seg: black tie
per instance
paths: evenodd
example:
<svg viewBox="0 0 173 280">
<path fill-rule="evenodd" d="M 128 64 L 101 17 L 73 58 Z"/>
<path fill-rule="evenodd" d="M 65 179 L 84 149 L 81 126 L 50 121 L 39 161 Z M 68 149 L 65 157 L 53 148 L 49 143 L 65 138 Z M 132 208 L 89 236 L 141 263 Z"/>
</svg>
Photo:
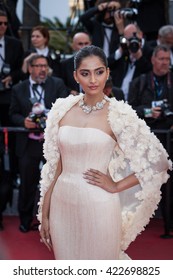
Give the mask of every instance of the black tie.
<svg viewBox="0 0 173 280">
<path fill-rule="evenodd" d="M 36 90 L 39 84 L 35 83 L 32 85 L 32 87 L 35 91 Z"/>
<path fill-rule="evenodd" d="M 44 84 L 46 83 L 39 83 L 41 84 L 37 83 L 35 83 L 34 82 L 33 87 L 36 88 L 39 86 L 44 87 Z"/>
<path fill-rule="evenodd" d="M 43 83 L 35 83 L 32 85 L 33 89 L 35 89 L 36 90 L 38 86 L 41 86 L 43 89 L 45 85 L 45 83 L 41 82 Z"/>
</svg>

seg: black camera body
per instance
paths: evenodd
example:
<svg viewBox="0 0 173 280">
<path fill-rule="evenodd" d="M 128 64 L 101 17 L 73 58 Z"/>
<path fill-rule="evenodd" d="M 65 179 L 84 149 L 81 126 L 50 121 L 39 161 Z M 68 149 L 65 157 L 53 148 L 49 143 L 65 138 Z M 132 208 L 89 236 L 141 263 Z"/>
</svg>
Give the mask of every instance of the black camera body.
<svg viewBox="0 0 173 280">
<path fill-rule="evenodd" d="M 3 63 L 0 74 L 0 91 L 2 91 L 6 90 L 4 83 L 2 81 L 4 78 L 8 76 L 11 70 L 10 65 L 6 63 Z"/>
<path fill-rule="evenodd" d="M 128 43 L 127 45 L 128 42 L 126 38 L 122 36 L 120 38 L 120 45 L 123 51 L 123 53 L 128 53 Z"/>
<path fill-rule="evenodd" d="M 152 103 L 152 107 L 160 107 L 163 115 L 165 117 L 173 116 L 173 111 L 171 111 L 171 107 L 170 104 L 169 104 L 167 99 L 163 99 L 165 100 L 153 101 Z"/>
<path fill-rule="evenodd" d="M 132 53 L 136 53 L 140 48 L 141 44 L 141 39 L 137 37 L 136 32 L 135 34 L 134 32 L 133 37 L 129 38 L 128 41 L 128 48 Z"/>
<path fill-rule="evenodd" d="M 37 124 L 37 128 L 42 131 L 44 131 L 44 130 L 46 126 L 46 121 L 47 117 L 44 106 L 40 103 L 39 102 L 35 102 L 33 105 L 32 110 L 29 115 L 29 117 L 33 122 Z"/>
<path fill-rule="evenodd" d="M 138 13 L 138 9 L 139 5 L 141 2 L 141 0 L 132 0 L 130 1 L 129 2 L 129 7 L 117 9 L 114 8 L 116 7 L 111 8 L 113 7 L 109 7 L 103 12 L 109 12 L 109 14 L 110 18 L 114 18 L 114 15 L 115 11 L 118 11 L 120 15 L 122 15 L 124 19 L 127 19 L 131 21 L 135 21 L 137 19 Z"/>
<path fill-rule="evenodd" d="M 141 43 L 141 39 L 137 37 L 136 33 L 134 33 L 133 37 L 132 37 L 128 39 L 124 38 L 126 37 L 121 37 L 120 40 L 120 45 L 123 51 L 124 52 L 128 52 L 130 50 L 131 53 L 135 53 L 140 49 Z"/>
<path fill-rule="evenodd" d="M 124 19 L 133 20 L 133 21 L 136 20 L 138 14 L 138 10 L 135 8 L 122 8 L 118 10 L 120 15 L 122 15 Z"/>
<path fill-rule="evenodd" d="M 122 8 L 117 10 L 114 8 L 107 8 L 107 10 L 105 11 L 109 12 L 109 15 L 112 19 L 114 16 L 115 11 L 118 11 L 120 15 L 122 15 L 124 19 L 132 20 L 136 20 L 138 14 L 138 10 L 134 8 Z"/>
<path fill-rule="evenodd" d="M 116 10 L 115 8 L 109 8 L 111 7 L 107 8 L 106 10 L 109 14 L 110 19 L 111 18 L 114 18 L 114 14 Z"/>
<path fill-rule="evenodd" d="M 36 114 L 32 112 L 29 114 L 29 118 L 34 122 L 37 124 L 39 130 L 44 131 L 44 130 L 46 126 L 46 115 L 44 113 Z"/>
</svg>

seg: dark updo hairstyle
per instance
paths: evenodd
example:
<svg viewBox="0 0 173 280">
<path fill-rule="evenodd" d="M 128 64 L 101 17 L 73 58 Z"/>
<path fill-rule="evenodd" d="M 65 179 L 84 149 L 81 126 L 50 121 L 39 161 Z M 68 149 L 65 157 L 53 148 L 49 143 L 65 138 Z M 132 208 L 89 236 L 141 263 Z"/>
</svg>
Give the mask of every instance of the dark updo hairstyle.
<svg viewBox="0 0 173 280">
<path fill-rule="evenodd" d="M 106 56 L 103 50 L 100 48 L 96 46 L 92 45 L 88 46 L 87 46 L 81 49 L 75 54 L 74 61 L 74 70 L 77 70 L 79 68 L 82 61 L 84 59 L 91 56 L 97 56 L 102 62 L 105 66 L 106 67 L 108 67 L 108 64 Z"/>
</svg>

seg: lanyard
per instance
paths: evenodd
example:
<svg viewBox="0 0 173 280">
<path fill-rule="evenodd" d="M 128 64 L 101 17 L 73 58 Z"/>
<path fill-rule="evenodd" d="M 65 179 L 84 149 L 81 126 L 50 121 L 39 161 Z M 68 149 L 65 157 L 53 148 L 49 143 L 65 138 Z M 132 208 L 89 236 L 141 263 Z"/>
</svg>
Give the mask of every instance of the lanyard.
<svg viewBox="0 0 173 280">
<path fill-rule="evenodd" d="M 38 101 L 40 104 L 42 100 L 43 102 L 44 100 L 43 96 L 44 92 L 44 86 L 40 84 L 33 84 L 32 87 L 33 92 L 34 96 Z M 40 86 L 41 88 L 41 92 L 39 91 L 37 87 Z"/>
<path fill-rule="evenodd" d="M 154 76 L 154 84 L 157 98 L 158 97 L 159 98 L 162 94 L 163 93 L 164 81 L 162 81 L 158 82 L 156 78 Z"/>
</svg>

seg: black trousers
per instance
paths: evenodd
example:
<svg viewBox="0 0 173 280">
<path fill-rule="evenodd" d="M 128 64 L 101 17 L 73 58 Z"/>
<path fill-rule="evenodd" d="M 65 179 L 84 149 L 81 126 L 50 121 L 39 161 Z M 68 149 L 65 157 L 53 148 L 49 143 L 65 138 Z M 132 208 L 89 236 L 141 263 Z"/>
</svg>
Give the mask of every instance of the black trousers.
<svg viewBox="0 0 173 280">
<path fill-rule="evenodd" d="M 10 173 L 11 172 L 5 171 L 4 172 L 2 158 L 0 158 L 0 222 L 2 222 L 3 214 L 3 212 L 6 208 L 7 202 L 11 202 L 12 198 L 12 185 Z"/>
<path fill-rule="evenodd" d="M 19 188 L 19 194 L 18 207 L 20 220 L 21 224 L 26 225 L 24 226 L 29 227 L 31 225 L 33 218 L 34 212 L 33 214 L 35 204 L 36 203 L 36 197 L 38 189 L 38 186 L 40 178 L 40 165 L 41 161 L 45 161 L 43 159 L 43 143 L 42 141 L 32 140 L 29 139 L 27 147 L 24 153 L 20 158 L 19 156 L 19 171 L 21 182 L 21 184 Z"/>
<path fill-rule="evenodd" d="M 3 212 L 6 208 L 6 206 L 8 202 L 12 203 L 13 187 L 13 181 L 14 179 L 15 181 L 18 170 L 17 158 L 15 154 L 15 143 L 16 139 L 15 134 L 14 132 L 9 132 L 8 135 L 8 150 L 10 165 L 10 170 L 5 170 L 4 163 L 4 136 L 3 132 L 0 132 L 0 221 L 2 220 L 2 216 Z M 0 126 L 6 127 L 11 126 L 12 126 L 9 119 L 9 104 L 0 104 Z"/>
</svg>

